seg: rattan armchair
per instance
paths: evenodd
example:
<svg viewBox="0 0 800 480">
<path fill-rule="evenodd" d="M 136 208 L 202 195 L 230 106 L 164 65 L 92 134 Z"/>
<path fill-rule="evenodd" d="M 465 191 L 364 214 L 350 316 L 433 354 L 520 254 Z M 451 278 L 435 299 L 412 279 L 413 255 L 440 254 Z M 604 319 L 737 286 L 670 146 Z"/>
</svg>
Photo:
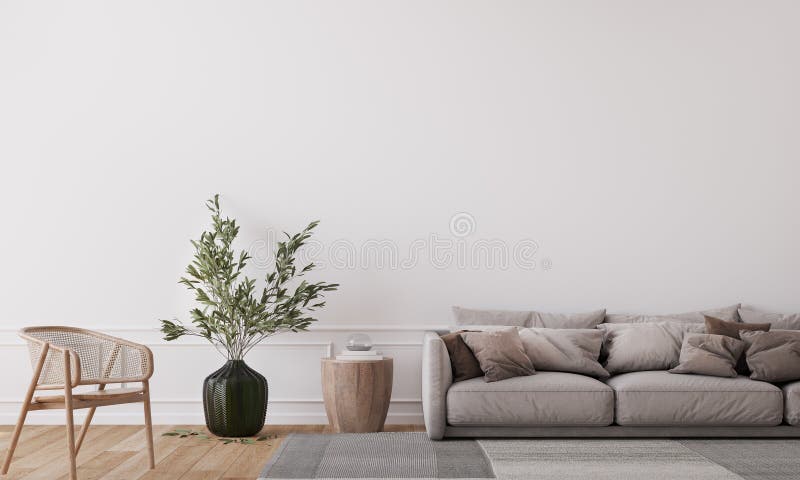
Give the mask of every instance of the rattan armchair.
<svg viewBox="0 0 800 480">
<path fill-rule="evenodd" d="M 70 468 L 69 475 L 70 480 L 77 480 L 76 458 L 97 407 L 138 402 L 143 402 L 145 426 L 150 468 L 154 468 L 154 458 L 149 389 L 149 381 L 153 372 L 153 353 L 145 346 L 96 332 L 73 327 L 49 326 L 45 327 L 29 327 L 21 330 L 20 335 L 27 343 L 34 372 L 2 467 L 2 474 L 7 474 L 28 411 L 48 409 L 64 409 L 66 413 L 67 441 Z M 74 429 L 73 410 L 90 408 L 76 442 Z M 63 390 L 63 394 L 35 396 L 36 390 Z M 84 385 L 97 385 L 96 391 L 73 392 L 73 388 Z M 106 389 L 106 385 L 138 383 L 141 386 Z"/>
</svg>

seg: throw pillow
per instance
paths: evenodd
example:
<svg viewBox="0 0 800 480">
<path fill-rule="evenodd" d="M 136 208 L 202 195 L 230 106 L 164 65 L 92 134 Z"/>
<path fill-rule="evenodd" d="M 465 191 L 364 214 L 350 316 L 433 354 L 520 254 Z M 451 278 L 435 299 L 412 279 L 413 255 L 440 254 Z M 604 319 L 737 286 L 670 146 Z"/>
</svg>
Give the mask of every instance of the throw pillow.
<svg viewBox="0 0 800 480">
<path fill-rule="evenodd" d="M 464 341 L 476 357 L 484 374 L 485 382 L 492 382 L 514 377 L 530 375 L 535 373 L 531 360 L 526 354 L 516 329 L 510 328 L 489 332 L 469 332 L 461 334 Z"/>
<path fill-rule="evenodd" d="M 542 328 L 528 328 L 519 330 L 519 335 L 526 354 L 531 360 L 534 367 L 539 371 L 555 371 L 576 373 L 601 378 L 607 378 L 610 374 L 599 364 L 598 359 L 603 339 L 602 331 L 595 329 L 564 329 Z"/>
<path fill-rule="evenodd" d="M 745 348 L 745 342 L 728 336 L 712 334 L 687 333 L 684 338 L 680 354 L 678 366 L 668 371 L 672 373 L 686 373 L 725 377 L 737 377 L 735 366 Z"/>
<path fill-rule="evenodd" d="M 704 323 L 704 314 L 728 321 L 737 322 L 740 320 L 738 312 L 740 304 L 730 306 L 711 310 L 690 312 L 667 315 L 620 314 L 607 314 L 605 318 L 605 323 L 647 323 L 667 321 L 678 321 L 687 322 Z"/>
<path fill-rule="evenodd" d="M 611 374 L 626 372 L 654 370 L 667 370 L 678 365 L 683 338 L 685 333 L 704 333 L 704 326 L 692 323 L 668 321 L 655 323 L 613 324 L 602 324 L 597 327 L 604 331 L 604 342 L 603 347 L 607 356 L 603 367 Z"/>
<path fill-rule="evenodd" d="M 783 330 L 766 332 L 756 331 L 740 331 L 741 338 L 747 345 L 746 356 L 748 365 L 751 371 L 751 379 L 769 382 L 786 382 L 800 379 L 800 332 Z"/>
<path fill-rule="evenodd" d="M 749 324 L 766 323 L 770 323 L 773 329 L 796 330 L 800 330 L 800 313 L 792 314 L 785 314 L 761 312 L 754 309 L 748 306 L 744 306 L 738 311 L 743 322 Z"/>
<path fill-rule="evenodd" d="M 710 334 L 723 335 L 740 340 L 740 331 L 770 331 L 770 323 L 753 323 L 729 322 L 707 315 L 705 317 L 706 333 Z M 740 356 L 736 366 L 736 370 L 739 374 L 749 376 L 751 372 L 747 366 L 746 359 L 746 355 Z"/>
<path fill-rule="evenodd" d="M 467 329 L 458 332 L 447 334 L 441 337 L 445 345 L 449 355 L 451 364 L 454 382 L 463 381 L 469 379 L 484 376 L 477 359 L 461 337 L 461 333 L 467 333 Z"/>
<path fill-rule="evenodd" d="M 605 317 L 605 309 L 585 313 L 563 314 L 557 313 L 531 312 L 530 326 L 536 328 L 576 329 L 594 329 L 598 324 L 602 323 Z"/>
</svg>

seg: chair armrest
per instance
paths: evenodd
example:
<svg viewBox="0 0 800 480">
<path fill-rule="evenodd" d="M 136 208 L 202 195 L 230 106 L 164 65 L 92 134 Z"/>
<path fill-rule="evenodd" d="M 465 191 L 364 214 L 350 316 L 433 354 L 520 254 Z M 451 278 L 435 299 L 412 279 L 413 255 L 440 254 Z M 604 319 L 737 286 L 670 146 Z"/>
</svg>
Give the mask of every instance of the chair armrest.
<svg viewBox="0 0 800 480">
<path fill-rule="evenodd" d="M 432 440 L 439 440 L 443 438 L 447 419 L 446 400 L 447 392 L 452 383 L 452 369 L 448 353 L 444 343 L 439 335 L 434 332 L 426 332 L 423 340 L 422 363 L 422 401 L 424 421 L 428 435 Z"/>
</svg>

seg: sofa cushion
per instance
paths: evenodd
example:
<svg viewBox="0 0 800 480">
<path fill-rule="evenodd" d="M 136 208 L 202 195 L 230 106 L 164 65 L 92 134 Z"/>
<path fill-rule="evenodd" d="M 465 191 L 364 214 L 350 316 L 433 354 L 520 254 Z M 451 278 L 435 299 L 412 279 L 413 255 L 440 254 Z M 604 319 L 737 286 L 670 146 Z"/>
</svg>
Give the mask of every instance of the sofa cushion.
<svg viewBox="0 0 800 480">
<path fill-rule="evenodd" d="M 526 353 L 537 371 L 552 371 L 577 373 L 600 378 L 607 378 L 610 374 L 599 364 L 598 359 L 603 339 L 603 332 L 597 329 L 564 329 L 542 328 L 525 328 L 519 330 L 519 335 Z"/>
<path fill-rule="evenodd" d="M 740 334 L 741 331 L 769 331 L 771 326 L 769 323 L 753 323 L 731 322 L 725 321 L 706 315 L 705 318 L 706 334 L 724 335 L 736 339 L 741 339 Z M 745 355 L 741 355 L 738 360 L 735 368 L 737 373 L 748 377 L 751 373 L 747 365 Z"/>
<path fill-rule="evenodd" d="M 725 321 L 717 318 L 705 315 L 705 321 L 706 333 L 718 335 L 722 335 L 737 339 L 741 339 L 740 334 L 741 331 L 769 331 L 771 327 L 771 323 L 749 323 Z"/>
<path fill-rule="evenodd" d="M 678 322 L 660 322 L 658 323 L 621 324 L 602 324 L 597 327 L 604 331 L 603 356 L 605 360 L 603 366 L 610 374 L 627 372 L 653 370 L 664 370 L 678 366 L 682 342 L 685 333 L 702 333 L 705 329 L 704 325 L 692 323 Z"/>
<path fill-rule="evenodd" d="M 458 382 L 472 378 L 481 377 L 484 375 L 479 363 L 475 356 L 462 339 L 460 334 L 469 331 L 464 330 L 447 334 L 441 337 L 447 350 L 450 360 L 453 376 L 453 381 Z"/>
<path fill-rule="evenodd" d="M 487 329 L 484 327 L 511 326 L 525 327 L 529 322 L 531 316 L 531 312 L 525 311 L 485 310 L 463 308 L 454 305 L 452 308 L 456 327 L 462 327 L 467 326 L 472 330 L 482 330 Z"/>
<path fill-rule="evenodd" d="M 483 381 L 488 382 L 494 382 L 518 376 L 533 375 L 535 371 L 530 359 L 526 354 L 516 329 L 511 327 L 506 329 L 490 332 L 470 332 L 462 333 L 461 337 L 477 359 L 484 374 Z"/>
<path fill-rule="evenodd" d="M 784 421 L 792 426 L 800 425 L 800 381 L 784 384 L 782 388 L 784 395 Z"/>
<path fill-rule="evenodd" d="M 800 330 L 800 313 L 788 314 L 772 313 L 757 311 L 753 307 L 743 306 L 739 311 L 742 322 L 750 324 L 757 323 L 770 323 L 773 330 L 774 329 Z"/>
<path fill-rule="evenodd" d="M 740 335 L 743 341 L 747 344 L 746 359 L 748 366 L 751 371 L 750 379 L 771 382 L 783 382 L 800 380 L 800 331 L 772 330 L 768 332 L 754 331 L 741 331 Z"/>
<path fill-rule="evenodd" d="M 667 321 L 676 321 L 700 323 L 704 323 L 704 315 L 708 315 L 723 320 L 736 322 L 740 321 L 738 310 L 740 306 L 739 303 L 731 306 L 708 310 L 664 315 L 626 314 L 606 314 L 605 319 L 605 323 L 643 323 Z"/>
<path fill-rule="evenodd" d="M 738 376 L 735 367 L 746 345 L 743 341 L 728 336 L 696 333 L 685 334 L 680 354 L 680 364 L 668 372 L 679 374 L 698 374 L 732 378 Z"/>
<path fill-rule="evenodd" d="M 605 382 L 615 390 L 616 398 L 615 420 L 617 424 L 624 426 L 649 425 L 668 426 L 773 426 L 781 423 L 783 415 L 783 394 L 777 386 L 743 377 L 728 378 L 700 375 L 676 375 L 663 371 L 645 371 L 622 374 L 611 378 Z"/>
<path fill-rule="evenodd" d="M 467 327 L 472 330 L 491 330 L 507 326 L 524 327 L 574 329 L 581 329 L 594 328 L 599 324 L 603 322 L 606 316 L 604 309 L 581 313 L 553 313 L 533 311 L 487 310 L 465 308 L 457 306 L 452 307 L 455 325 L 450 327 L 451 332 Z"/>
<path fill-rule="evenodd" d="M 531 317 L 529 323 L 529 327 L 542 328 L 569 329 L 592 329 L 604 321 L 606 311 L 603 309 L 585 313 L 574 313 L 570 314 L 556 313 L 548 313 L 535 311 L 531 312 Z"/>
<path fill-rule="evenodd" d="M 565 372 L 539 372 L 532 376 L 517 377 L 488 384 L 477 378 L 453 384 L 447 392 L 447 417 L 449 425 L 462 426 L 607 426 L 613 421 L 614 399 L 613 391 L 606 384 L 589 377 Z"/>
</svg>

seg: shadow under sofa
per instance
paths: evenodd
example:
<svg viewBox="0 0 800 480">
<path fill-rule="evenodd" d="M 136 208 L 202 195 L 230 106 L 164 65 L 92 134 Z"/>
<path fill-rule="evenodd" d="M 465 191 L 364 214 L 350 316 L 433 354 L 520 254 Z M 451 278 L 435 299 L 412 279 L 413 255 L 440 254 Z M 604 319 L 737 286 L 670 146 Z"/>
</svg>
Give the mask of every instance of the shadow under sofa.
<svg viewBox="0 0 800 480">
<path fill-rule="evenodd" d="M 545 372 L 488 383 L 479 377 L 453 384 L 450 359 L 444 343 L 437 332 L 426 332 L 423 343 L 422 374 L 423 413 L 427 434 L 434 440 L 450 437 L 800 437 L 800 381 L 778 386 L 744 377 L 727 378 L 698 375 L 672 374 L 666 371 L 643 371 L 619 374 L 603 380 L 573 373 Z"/>
</svg>

